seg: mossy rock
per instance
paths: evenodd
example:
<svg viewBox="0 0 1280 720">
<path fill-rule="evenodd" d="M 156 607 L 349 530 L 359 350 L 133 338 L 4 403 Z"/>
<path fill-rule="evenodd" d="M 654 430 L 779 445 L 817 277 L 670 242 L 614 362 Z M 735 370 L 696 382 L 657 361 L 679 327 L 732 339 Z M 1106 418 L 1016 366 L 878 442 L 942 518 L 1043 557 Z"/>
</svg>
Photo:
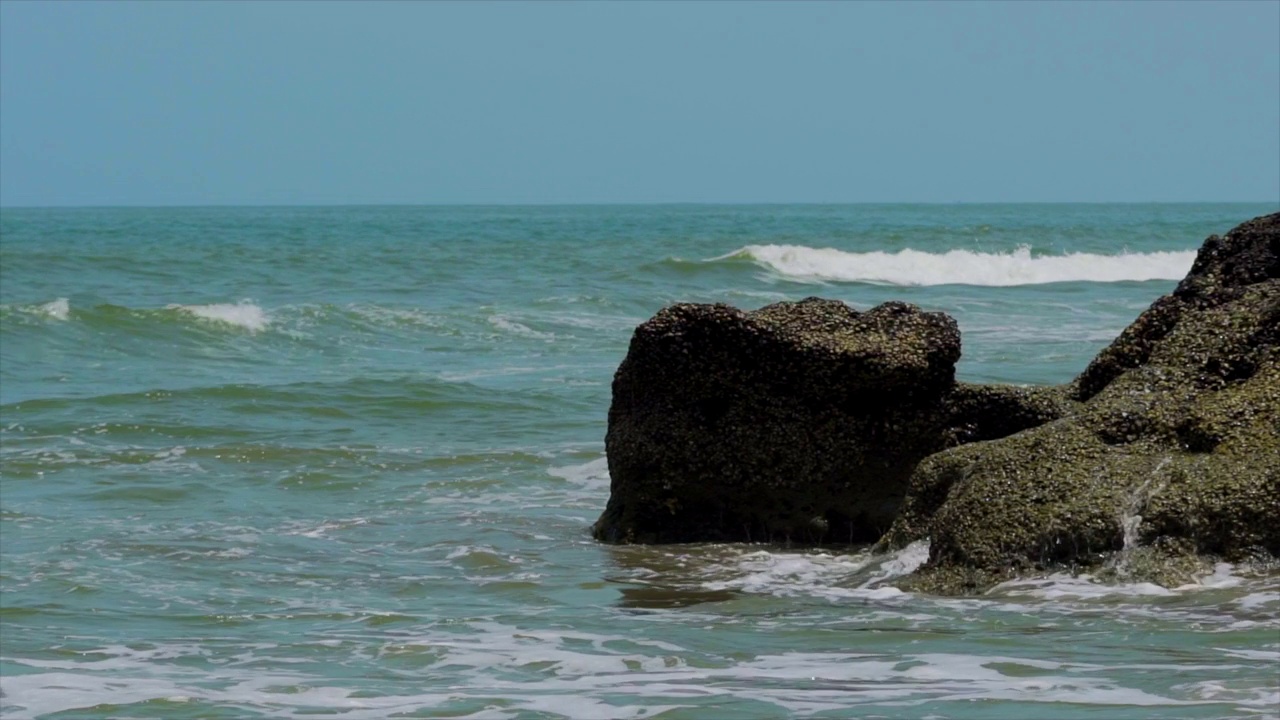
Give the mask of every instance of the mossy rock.
<svg viewBox="0 0 1280 720">
<path fill-rule="evenodd" d="M 890 549 L 927 536 L 932 539 L 930 560 L 908 584 L 937 592 L 976 592 L 1009 577 L 1068 569 L 1085 570 L 1115 569 L 1116 555 L 1141 548 L 1141 561 L 1125 568 L 1131 578 L 1163 582 L 1184 577 L 1191 558 L 1239 561 L 1280 556 L 1280 213 L 1256 219 L 1205 242 L 1189 275 L 1172 294 L 1159 299 L 1094 360 L 1081 376 L 1061 391 L 1070 398 L 1058 419 L 1002 438 L 950 448 L 923 460 L 914 474 L 900 514 L 879 545 Z"/>
<path fill-rule="evenodd" d="M 606 444 L 612 482 L 609 503 L 592 533 L 608 542 L 753 541 L 823 543 L 878 541 L 883 550 L 931 537 L 931 559 L 902 585 L 935 593 L 979 592 L 1005 579 L 1067 568 L 1174 584 L 1214 559 L 1275 561 L 1280 548 L 1280 213 L 1253 220 L 1204 243 L 1188 276 L 1137 319 L 1070 384 L 1056 388 L 956 384 L 954 377 L 960 337 L 951 317 L 892 302 L 861 313 L 837 301 L 813 298 L 744 312 L 728 306 L 681 304 L 666 308 L 638 328 L 614 380 Z"/>
<path fill-rule="evenodd" d="M 812 298 L 794 303 L 777 303 L 749 313 L 724 305 L 679 304 L 665 309 L 636 330 L 627 356 L 616 373 L 606 443 L 612 483 L 609 503 L 592 532 L 598 539 L 613 542 L 758 541 L 811 544 L 873 542 L 895 519 L 911 473 L 922 458 L 951 445 L 1007 435 L 1061 416 L 1073 403 L 1063 390 L 956 384 L 953 369 L 959 354 L 959 333 L 951 317 L 892 302 L 861 313 L 841 302 Z"/>
<path fill-rule="evenodd" d="M 840 302 L 812 298 L 794 303 L 777 303 L 749 313 L 724 305 L 679 304 L 665 309 L 636 329 L 628 354 L 615 375 L 606 442 L 612 484 L 609 504 L 592 531 L 598 539 L 616 542 L 773 541 L 805 543 L 874 541 L 891 524 L 917 461 L 942 447 L 947 416 L 940 399 L 954 387 L 954 365 L 959 356 L 959 332 L 951 317 L 892 302 L 861 313 Z"/>
</svg>

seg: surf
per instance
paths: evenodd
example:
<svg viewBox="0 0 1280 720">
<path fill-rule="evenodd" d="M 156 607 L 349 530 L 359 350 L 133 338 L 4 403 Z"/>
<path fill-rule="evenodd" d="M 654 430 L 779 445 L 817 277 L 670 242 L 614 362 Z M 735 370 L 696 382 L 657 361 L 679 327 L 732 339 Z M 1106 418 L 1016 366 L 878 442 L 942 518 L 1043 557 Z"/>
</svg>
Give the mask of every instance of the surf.
<svg viewBox="0 0 1280 720">
<path fill-rule="evenodd" d="M 1004 287 L 1069 282 L 1140 282 L 1158 280 L 1177 280 L 1184 276 L 1194 262 L 1196 250 L 1139 253 L 1101 254 L 1080 252 L 1052 255 L 1034 254 L 1029 246 L 1023 245 L 1009 252 L 980 252 L 956 248 L 943 252 L 927 252 L 908 248 L 897 251 L 852 252 L 831 248 L 771 244 L 746 246 L 725 255 L 711 258 L 707 262 L 750 260 L 788 280 L 803 282 L 861 283 L 900 286 L 962 285 Z"/>
</svg>

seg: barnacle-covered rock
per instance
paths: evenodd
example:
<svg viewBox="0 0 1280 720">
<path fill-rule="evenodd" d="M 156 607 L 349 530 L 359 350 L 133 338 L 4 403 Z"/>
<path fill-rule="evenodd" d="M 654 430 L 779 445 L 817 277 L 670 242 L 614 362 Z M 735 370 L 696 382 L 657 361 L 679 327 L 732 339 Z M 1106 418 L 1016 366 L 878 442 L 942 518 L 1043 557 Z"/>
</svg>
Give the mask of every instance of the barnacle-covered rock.
<svg viewBox="0 0 1280 720">
<path fill-rule="evenodd" d="M 609 504 L 592 531 L 598 539 L 617 542 L 746 541 L 846 542 L 875 541 L 893 521 L 911 473 L 920 459 L 945 446 L 950 414 L 943 401 L 955 387 L 954 366 L 960 354 L 958 327 L 950 317 L 901 303 L 887 303 L 861 313 L 838 301 L 811 298 L 746 312 L 724 305 L 679 304 L 666 308 L 636 329 L 628 354 L 615 375 L 606 442 L 612 486 Z"/>
<path fill-rule="evenodd" d="M 960 337 L 951 318 L 894 302 L 860 313 L 841 303 L 813 298 L 746 313 L 724 305 L 675 305 L 639 327 L 615 381 L 606 438 L 613 492 L 593 534 L 606 542 L 662 542 L 708 540 L 858 542 L 879 538 L 882 550 L 930 537 L 930 560 L 904 585 L 942 593 L 978 592 L 1005 578 L 1070 568 L 1119 573 L 1163 583 L 1183 582 L 1190 571 L 1213 559 L 1274 561 L 1280 554 L 1280 213 L 1255 219 L 1204 243 L 1189 274 L 1170 295 L 1159 298 L 1068 386 L 1027 388 L 954 383 Z"/>
<path fill-rule="evenodd" d="M 923 460 L 914 474 L 902 510 L 880 547 L 896 547 L 926 536 L 932 538 L 930 560 L 908 584 L 921 589 L 950 593 L 980 590 L 1008 577 L 1064 568 L 1115 569 L 1117 555 L 1141 550 L 1143 562 L 1126 569 L 1156 582 L 1185 582 L 1179 573 L 1196 565 L 1188 559 L 1220 558 L 1235 561 L 1280 556 L 1280 212 L 1244 223 L 1224 236 L 1206 239 L 1190 272 L 1173 293 L 1157 300 L 1061 392 L 1070 398 L 1057 419 L 999 439 L 954 447 Z"/>
</svg>

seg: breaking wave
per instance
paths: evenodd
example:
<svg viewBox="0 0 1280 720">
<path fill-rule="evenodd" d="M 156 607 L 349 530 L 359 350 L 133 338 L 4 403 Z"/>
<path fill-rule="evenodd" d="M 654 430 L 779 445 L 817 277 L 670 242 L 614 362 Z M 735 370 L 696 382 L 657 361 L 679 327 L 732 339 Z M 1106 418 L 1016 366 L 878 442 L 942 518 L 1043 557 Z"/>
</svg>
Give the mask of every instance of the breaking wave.
<svg viewBox="0 0 1280 720">
<path fill-rule="evenodd" d="M 788 245 L 752 245 L 709 260 L 751 260 L 778 273 L 787 279 L 808 282 L 841 282 L 912 286 L 956 284 L 999 287 L 1067 282 L 1103 282 L 1179 280 L 1188 272 L 1196 256 L 1195 250 L 1116 254 L 1072 253 L 1061 255 L 1034 255 L 1026 244 L 1008 253 L 988 253 L 957 249 L 941 253 L 924 252 L 907 248 L 896 252 L 848 252 L 835 249 Z"/>
<path fill-rule="evenodd" d="M 243 301 L 235 304 L 226 303 L 202 305 L 170 305 L 167 309 L 182 311 L 204 320 L 240 327 L 251 332 L 257 332 L 262 330 L 268 325 L 268 319 L 262 308 L 248 301 Z"/>
</svg>

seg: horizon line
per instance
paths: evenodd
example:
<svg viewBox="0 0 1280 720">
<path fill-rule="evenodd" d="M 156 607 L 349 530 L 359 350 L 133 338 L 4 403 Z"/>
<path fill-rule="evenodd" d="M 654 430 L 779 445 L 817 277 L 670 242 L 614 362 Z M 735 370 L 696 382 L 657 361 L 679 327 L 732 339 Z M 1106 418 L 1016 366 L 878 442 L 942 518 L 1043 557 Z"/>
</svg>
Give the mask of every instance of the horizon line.
<svg viewBox="0 0 1280 720">
<path fill-rule="evenodd" d="M 1180 200 L 1058 201 L 751 201 L 740 202 L 664 201 L 570 202 L 425 202 L 323 203 L 288 203 L 118 204 L 62 204 L 12 205 L 0 203 L 0 210 L 154 209 L 269 208 L 329 208 L 454 207 L 493 208 L 504 207 L 542 208 L 595 207 L 754 207 L 807 206 L 928 206 L 1052 205 L 1249 205 L 1276 204 L 1280 210 L 1280 199 L 1262 200 Z"/>
</svg>

